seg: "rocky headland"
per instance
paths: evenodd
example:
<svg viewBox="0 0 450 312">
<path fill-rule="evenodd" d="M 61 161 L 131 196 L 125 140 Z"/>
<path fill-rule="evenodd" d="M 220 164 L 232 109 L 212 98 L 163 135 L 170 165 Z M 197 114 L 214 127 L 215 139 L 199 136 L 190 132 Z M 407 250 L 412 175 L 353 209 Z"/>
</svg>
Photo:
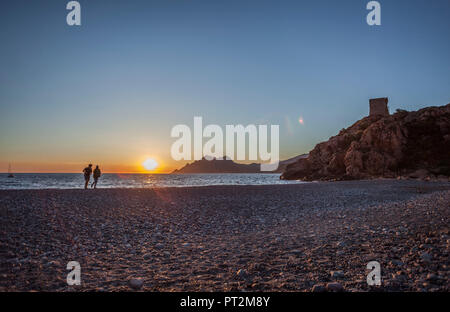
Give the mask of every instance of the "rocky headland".
<svg viewBox="0 0 450 312">
<path fill-rule="evenodd" d="M 296 162 L 287 166 L 280 179 L 298 179 L 306 181 L 319 180 L 347 180 L 381 178 L 415 179 L 448 181 L 450 176 L 450 104 L 438 107 L 429 107 L 411 112 L 400 110 L 391 115 L 373 114 L 358 121 L 348 128 L 340 131 L 338 135 L 331 137 L 328 141 L 317 144 L 309 154 L 308 158 L 300 159 Z"/>
</svg>

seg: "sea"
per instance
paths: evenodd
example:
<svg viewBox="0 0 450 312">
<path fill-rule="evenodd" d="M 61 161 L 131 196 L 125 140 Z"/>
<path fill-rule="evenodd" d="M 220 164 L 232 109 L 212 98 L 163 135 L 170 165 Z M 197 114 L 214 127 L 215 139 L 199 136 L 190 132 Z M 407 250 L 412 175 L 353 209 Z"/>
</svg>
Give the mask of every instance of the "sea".
<svg viewBox="0 0 450 312">
<path fill-rule="evenodd" d="M 166 174 L 121 174 L 105 173 L 100 177 L 97 188 L 137 188 L 170 187 L 205 186 L 216 185 L 271 185 L 288 184 L 305 183 L 298 181 L 287 181 L 279 179 L 280 174 L 266 173 L 268 174 Z M 7 173 L 0 173 L 0 189 L 78 189 L 84 187 L 84 175 L 76 173 L 16 173 L 13 178 L 9 178 Z"/>
</svg>

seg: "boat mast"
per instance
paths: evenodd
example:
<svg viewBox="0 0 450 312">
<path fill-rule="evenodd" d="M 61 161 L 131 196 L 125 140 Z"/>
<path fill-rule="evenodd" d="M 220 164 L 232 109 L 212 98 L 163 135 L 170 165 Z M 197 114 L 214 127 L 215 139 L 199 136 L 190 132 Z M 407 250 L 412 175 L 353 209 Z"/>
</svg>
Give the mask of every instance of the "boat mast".
<svg viewBox="0 0 450 312">
<path fill-rule="evenodd" d="M 10 177 L 11 178 L 15 176 L 13 175 L 11 169 L 11 165 L 9 162 L 8 171 L 8 177 Z"/>
</svg>

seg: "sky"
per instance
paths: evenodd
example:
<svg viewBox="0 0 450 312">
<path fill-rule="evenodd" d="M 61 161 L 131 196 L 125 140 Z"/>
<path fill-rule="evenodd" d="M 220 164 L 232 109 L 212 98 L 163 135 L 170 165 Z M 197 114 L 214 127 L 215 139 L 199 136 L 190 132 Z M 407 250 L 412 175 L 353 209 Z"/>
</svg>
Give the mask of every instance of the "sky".
<svg viewBox="0 0 450 312">
<path fill-rule="evenodd" d="M 366 22 L 366 0 L 331 1 L 201 0 L 81 0 L 81 26 L 67 26 L 66 0 L 2 0 L 0 15 L 0 171 L 7 171 L 10 162 L 15 172 L 79 172 L 89 163 L 98 164 L 106 172 L 143 172 L 142 162 L 149 157 L 159 161 L 157 172 L 169 172 L 186 162 L 171 160 L 170 149 L 175 139 L 170 137 L 170 130 L 177 124 L 193 125 L 193 116 L 202 116 L 204 124 L 276 124 L 280 125 L 280 158 L 284 159 L 308 152 L 318 143 L 324 141 L 368 114 L 368 99 L 388 96 L 391 113 L 398 109 L 415 110 L 428 106 L 444 105 L 450 102 L 450 0 L 381 0 L 381 26 L 369 26 Z"/>
</svg>

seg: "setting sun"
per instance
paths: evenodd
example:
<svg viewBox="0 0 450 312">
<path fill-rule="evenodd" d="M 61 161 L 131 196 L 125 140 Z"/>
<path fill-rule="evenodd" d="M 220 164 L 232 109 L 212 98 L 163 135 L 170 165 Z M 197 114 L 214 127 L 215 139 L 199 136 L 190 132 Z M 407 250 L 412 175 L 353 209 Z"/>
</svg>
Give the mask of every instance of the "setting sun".
<svg viewBox="0 0 450 312">
<path fill-rule="evenodd" d="M 149 171 L 152 171 L 158 168 L 158 163 L 155 159 L 151 158 L 147 158 L 142 164 L 145 169 Z"/>
</svg>

